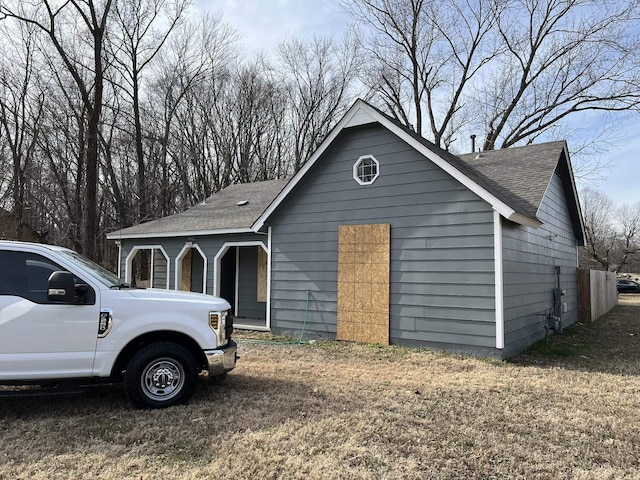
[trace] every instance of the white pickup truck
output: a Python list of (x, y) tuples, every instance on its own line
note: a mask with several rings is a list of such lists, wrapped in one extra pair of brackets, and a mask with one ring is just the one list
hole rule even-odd
[(224, 379), (227, 373), (235, 367), (237, 346), (231, 339), (234, 318), (229, 314), (230, 305), (224, 300), (210, 295), (154, 289), (139, 289), (124, 283), (117, 276), (73, 251), (60, 247), (19, 242), (0, 241), (0, 384), (21, 386), (15, 389), (3, 387), (1, 393), (14, 394), (39, 390), (32, 386), (82, 385), (102, 381), (123, 381), (127, 395), (136, 406), (147, 408), (163, 408), (186, 401), (194, 390), (199, 373), (207, 369), (210, 379), (214, 384)]

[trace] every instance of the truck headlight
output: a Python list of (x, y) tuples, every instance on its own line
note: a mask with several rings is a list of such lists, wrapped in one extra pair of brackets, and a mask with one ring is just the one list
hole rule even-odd
[(227, 312), (209, 312), (209, 321), (210, 325), (213, 329), (224, 328), (226, 323)]
[(210, 312), (209, 315), (209, 322), (211, 327), (215, 330), (219, 329), (220, 317), (219, 313), (215, 312)]

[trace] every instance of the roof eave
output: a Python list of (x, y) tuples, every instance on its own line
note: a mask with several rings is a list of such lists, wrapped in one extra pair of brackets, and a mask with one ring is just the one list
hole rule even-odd
[(493, 209), (509, 220), (522, 225), (532, 226), (533, 228), (537, 228), (543, 224), (537, 220), (518, 212), (481, 186), (465, 175), (452, 165), (426, 147), (416, 139), (411, 136), (395, 125), (389, 122), (386, 118), (381, 117), (388, 122), (383, 125), (390, 130), (423, 155), (463, 185), (482, 199), (491, 205)]
[(521, 214), (514, 211), (509, 215), (503, 215), (506, 219), (518, 224), (525, 226), (531, 227), (535, 229), (539, 228), (543, 224), (540, 220), (532, 218), (526, 215)]
[(107, 234), (106, 237), (109, 240), (134, 239), (143, 239), (165, 237), (178, 237), (201, 236), (213, 235), (234, 234), (258, 233), (251, 228), (243, 227), (241, 228), (235, 228), (211, 230), (195, 230), (173, 232), (169, 231), (163, 232), (154, 232), (134, 234), (120, 234), (118, 231)]
[(579, 246), (584, 246), (586, 243), (586, 234), (583, 217), (576, 184), (572, 166), (569, 154), (568, 147), (567, 143), (565, 142), (563, 150), (565, 160), (567, 163), (569, 174), (569, 178), (571, 185), (573, 194), (580, 228), (581, 238), (576, 239)]

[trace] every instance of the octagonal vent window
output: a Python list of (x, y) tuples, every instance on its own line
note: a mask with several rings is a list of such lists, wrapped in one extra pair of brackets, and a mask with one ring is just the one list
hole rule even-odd
[(353, 166), (353, 178), (361, 185), (368, 185), (373, 183), (379, 176), (379, 162), (371, 155), (366, 155), (360, 157)]

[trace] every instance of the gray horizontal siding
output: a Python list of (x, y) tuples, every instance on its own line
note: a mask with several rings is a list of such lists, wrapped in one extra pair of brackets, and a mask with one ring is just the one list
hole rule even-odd
[[(368, 126), (343, 131), (274, 215), (272, 220), (271, 325), (276, 333), (299, 334), (306, 317), (306, 331), (308, 335), (335, 337), (337, 300), (337, 242), (339, 225), (387, 223), (391, 225), (390, 278), (390, 330), (392, 343), (422, 343), (490, 348), (495, 346), (494, 264), (493, 249), (493, 214), (490, 206), (395, 136), (379, 126)], [(380, 162), (380, 176), (372, 185), (360, 186), (352, 178), (353, 165), (361, 155), (373, 155)], [(307, 309), (307, 291), (311, 297)]]
[(167, 282), (168, 270), (168, 266), (167, 261), (160, 251), (154, 251), (153, 260), (154, 269), (153, 282), (153, 288), (166, 288)]
[[(563, 323), (568, 326), (577, 320), (577, 275), (576, 271), (577, 259), (576, 243), (561, 178), (556, 172), (553, 176), (538, 213), (543, 225), (538, 229), (520, 226), (504, 221), (503, 231), (504, 308), (505, 314), (505, 354), (516, 354), (530, 344), (544, 337), (543, 314), (545, 310), (553, 307), (553, 289), (556, 285), (555, 265), (561, 267), (561, 288), (567, 291), (562, 301), (568, 303), (568, 312), (563, 315)], [(556, 239), (550, 240), (549, 235), (557, 235)]]

